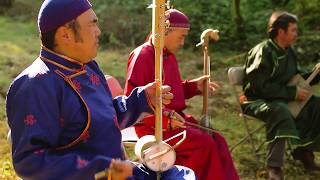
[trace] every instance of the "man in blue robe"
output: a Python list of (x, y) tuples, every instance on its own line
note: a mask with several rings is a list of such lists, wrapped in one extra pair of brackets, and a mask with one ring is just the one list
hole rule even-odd
[[(111, 176), (112, 180), (133, 179), (155, 179), (155, 173), (140, 165), (135, 165), (124, 160), (124, 156), (121, 141), (121, 129), (133, 125), (141, 112), (151, 112), (150, 105), (154, 104), (154, 98), (155, 90), (154, 83), (143, 87), (137, 87), (129, 97), (122, 96), (112, 99), (111, 94), (103, 74), (98, 65), (93, 59), (97, 55), (98, 39), (101, 32), (97, 25), (97, 18), (88, 0), (45, 0), (41, 7), (38, 18), (38, 25), (42, 42), (42, 46), (39, 57), (14, 80), (7, 94), (6, 107), (8, 122), (11, 129), (13, 165), (18, 176), (24, 179), (94, 179), (95, 174), (108, 168), (111, 170)], [(194, 179), (194, 172), (187, 168), (176, 166), (161, 174), (163, 179)], [(173, 96), (169, 91), (170, 87), (163, 87), (163, 101), (166, 105)]]

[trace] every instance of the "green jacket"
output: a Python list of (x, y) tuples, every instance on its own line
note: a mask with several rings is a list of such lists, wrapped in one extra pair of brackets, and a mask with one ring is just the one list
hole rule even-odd
[(295, 99), (296, 91), (296, 86), (287, 86), (288, 81), (296, 74), (298, 73), (297, 65), (296, 56), (292, 48), (289, 48), (285, 50), (281, 48), (270, 39), (259, 44), (249, 51), (247, 55), (246, 69), (243, 88), (244, 92), (248, 99), (252, 100), (257, 99), (290, 101)]
[[(320, 105), (320, 99), (315, 96), (311, 98), (295, 120), (289, 111), (287, 103), (295, 99), (296, 93), (296, 86), (291, 86), (287, 85), (290, 80), (295, 75), (299, 73), (305, 78), (309, 76), (310, 73), (302, 73), (297, 64), (297, 58), (292, 48), (282, 49), (270, 39), (260, 43), (248, 52), (245, 67), (245, 73), (243, 89), (247, 100), (242, 105), (244, 112), (261, 120), (266, 123), (266, 134), (267, 142), (271, 142), (276, 138), (289, 138), (289, 143), (295, 147), (300, 146), (307, 146), (311, 149), (320, 149), (320, 133), (318, 130), (320, 127), (320, 111), (317, 110)], [(310, 84), (316, 83), (319, 79), (318, 75)]]

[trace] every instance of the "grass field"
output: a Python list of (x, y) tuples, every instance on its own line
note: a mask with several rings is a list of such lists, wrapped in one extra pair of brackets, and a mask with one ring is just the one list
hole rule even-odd
[[(6, 139), (8, 130), (5, 113), (5, 95), (10, 83), (18, 73), (37, 57), (39, 49), (39, 41), (35, 24), (30, 22), (14, 21), (12, 19), (0, 17), (0, 107), (0, 179), (17, 179), (14, 172), (11, 161), (10, 147)], [(241, 119), (238, 115), (236, 103), (232, 96), (230, 87), (227, 82), (226, 73), (227, 67), (242, 63), (241, 59), (236, 55), (242, 53), (236, 52), (212, 52), (212, 65), (211, 63), (212, 78), (218, 81), (222, 84), (222, 88), (216, 96), (210, 98), (209, 108), (210, 114), (210, 118), (213, 122), (215, 128), (220, 130), (227, 140), (230, 145), (235, 144), (239, 139), (245, 135), (244, 127)], [(264, 179), (263, 173), (265, 148), (261, 151), (261, 156), (258, 163), (250, 150), (249, 144), (243, 144), (236, 149), (232, 154), (241, 179)], [(127, 56), (132, 48), (116, 49), (112, 49), (106, 45), (107, 50), (101, 50), (97, 59), (101, 67), (106, 74), (110, 74), (116, 77), (123, 83), (124, 79), (127, 60)], [(187, 50), (183, 50), (178, 55), (181, 70), (183, 78), (193, 78), (201, 75), (202, 71), (202, 54), (200, 50), (196, 52), (191, 52)], [(319, 179), (320, 176), (316, 174), (309, 174), (303, 170), (301, 164), (292, 160), (291, 156), (287, 156), (285, 167), (286, 179), (299, 179), (303, 180), (310, 179)], [(188, 107), (187, 111), (199, 118), (202, 105), (202, 97), (196, 97), (188, 101)], [(264, 132), (259, 132), (256, 137), (257, 142), (264, 140)], [(261, 123), (257, 121), (249, 121), (252, 126), (257, 127)], [(319, 154), (316, 159), (319, 161)]]

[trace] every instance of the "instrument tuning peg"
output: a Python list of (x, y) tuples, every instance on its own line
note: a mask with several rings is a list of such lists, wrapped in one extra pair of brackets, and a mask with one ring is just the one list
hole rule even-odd
[(156, 6), (152, 3), (153, 4), (148, 5), (147, 9), (151, 9), (155, 7)]
[(170, 9), (170, 0), (167, 0), (166, 4), (166, 8), (169, 9)]

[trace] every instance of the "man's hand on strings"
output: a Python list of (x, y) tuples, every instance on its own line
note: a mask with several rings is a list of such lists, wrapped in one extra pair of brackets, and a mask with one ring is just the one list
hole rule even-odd
[[(156, 105), (156, 83), (154, 82), (152, 83), (150, 83), (145, 86), (145, 91), (149, 99), (151, 104), (154, 106)], [(174, 94), (170, 93), (171, 87), (167, 85), (164, 85), (160, 88), (162, 88), (162, 101), (163, 105), (171, 104), (170, 103), (173, 97), (173, 95)]]
[(129, 177), (132, 176), (133, 166), (134, 165), (130, 163), (125, 161), (112, 159), (111, 163), (109, 167), (109, 169), (111, 172), (111, 179), (114, 180), (125, 180)]
[(185, 128), (186, 128), (185, 121), (185, 120), (181, 115), (174, 111), (163, 111), (164, 115), (168, 117), (168, 129)]
[(297, 85), (296, 95), (295, 99), (299, 101), (303, 101), (306, 100), (311, 93), (311, 92), (298, 86)]
[[(205, 75), (203, 76), (202, 76), (198, 78), (192, 80), (189, 82), (195, 82), (197, 83), (197, 87), (200, 92), (203, 93), (203, 89), (205, 80), (207, 80), (211, 77), (209, 75)], [(217, 82), (211, 81), (213, 82), (209, 82), (209, 94), (212, 95), (216, 94), (218, 90), (220, 87), (220, 86)]]

